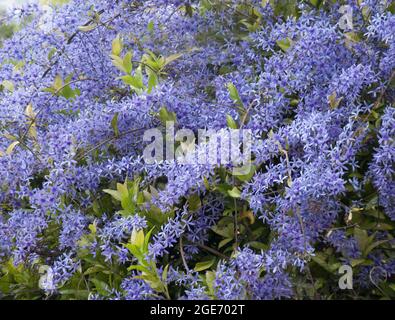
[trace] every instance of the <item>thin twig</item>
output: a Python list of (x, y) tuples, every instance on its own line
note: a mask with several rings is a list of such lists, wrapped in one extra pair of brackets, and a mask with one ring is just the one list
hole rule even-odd
[(253, 102), (251, 102), (248, 107), (241, 120), (240, 129), (242, 129), (245, 124), (250, 111), (253, 105)]
[(64, 84), (59, 88), (44, 102), (43, 107), (40, 108), (37, 112), (34, 117), (31, 121), (28, 127), (24, 133), (21, 138), (21, 140), (24, 140), (28, 134), (32, 126), (35, 124), (39, 114), (43, 111), (46, 105), (50, 100), (52, 97), (56, 96), (65, 88), (71, 84), (78, 82), (85, 81), (98, 81), (95, 79), (87, 78), (83, 78), (81, 79), (76, 79)]
[(183, 237), (181, 236), (179, 241), (180, 253), (184, 266), (185, 269), (187, 273), (189, 273), (189, 269), (186, 261), (185, 254), (183, 248)]
[(78, 155), (77, 160), (81, 160), (82, 159), (87, 155), (93, 151), (108, 143), (112, 141), (123, 137), (129, 134), (143, 130), (147, 129), (145, 128), (136, 128), (138, 129), (134, 129), (128, 130), (117, 135), (115, 135), (104, 140), (94, 146), (83, 153), (79, 156)]
[[(59, 61), (60, 58), (63, 54), (65, 50), (65, 46), (62, 51), (59, 54), (56, 61), (50, 66), (46, 69), (41, 77), (42, 78), (46, 77), (46, 76), (51, 70)], [(68, 45), (69, 45), (80, 31), (81, 30), (77, 30), (69, 37), (66, 43)], [(94, 22), (94, 19), (92, 18), (84, 24), (83, 25), (83, 26), (87, 26)], [(98, 13), (98, 15), (100, 15), (105, 12), (103, 11), (105, 10), (100, 10)]]
[(238, 224), (238, 215), (237, 202), (235, 198), (234, 199), (234, 228), (235, 244), (235, 248), (233, 249), (237, 250), (239, 245), (238, 236), (239, 231)]
[(395, 77), (395, 71), (394, 69), (388, 81), (388, 84), (383, 88), (382, 89), (378, 98), (373, 107), (373, 110), (377, 109), (379, 106), (388, 88), (391, 84), (392, 81)]
[[(296, 213), (300, 225), (303, 238), (304, 248), (304, 252), (307, 253), (307, 241), (303, 219), (300, 212), (299, 208), (296, 209)], [(316, 291), (315, 286), (314, 280), (309, 266), (307, 262), (306, 265), (307, 276), (312, 285), (314, 299), (318, 299), (319, 298)], [(292, 179), (290, 163), (289, 156), (287, 150), (283, 150), (283, 154), (285, 154), (287, 170), (288, 174), (288, 180), (291, 185), (292, 183)]]
[[(302, 236), (303, 234), (304, 250), (306, 254), (307, 252), (307, 248), (305, 230), (303, 220), (301, 215), (299, 209), (296, 210), (300, 226), (301, 226)], [(313, 291), (314, 299), (318, 300), (319, 298), (316, 291), (315, 286), (314, 278), (313, 277), (309, 266), (307, 262), (306, 264), (306, 269), (309, 280), (311, 282)]]
[(203, 244), (195, 242), (191, 242), (191, 244), (192, 244), (215, 255), (223, 259), (227, 260), (231, 259), (229, 257), (214, 249)]

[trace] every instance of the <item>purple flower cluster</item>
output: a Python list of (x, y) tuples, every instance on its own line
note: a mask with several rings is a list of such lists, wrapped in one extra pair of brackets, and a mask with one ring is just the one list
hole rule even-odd
[[(0, 45), (0, 266), (10, 261), (36, 272), (37, 265), (50, 266), (53, 278), (46, 278), (43, 292), (53, 294), (59, 287), (90, 282), (95, 289), (90, 298), (149, 299), (161, 297), (166, 286), (174, 285), (177, 299), (273, 299), (292, 298), (295, 294), (295, 280), (302, 276), (308, 284), (315, 256), (331, 251), (340, 262), (367, 259), (361, 269), (360, 282), (368, 281), (373, 266), (384, 268), (389, 276), (395, 273), (392, 256), (395, 213), (395, 14), (388, 1), (352, 1), (354, 30), (343, 30), (339, 24), (339, 4), (306, 5), (306, 1), (289, 1), (288, 12), (269, 1), (229, 1), (213, 5), (208, 1), (124, 1), (70, 0), (66, 4), (44, 6), (32, 4), (10, 11), (5, 19), (9, 23), (20, 23), (21, 27)], [(251, 177), (232, 175), (232, 166), (178, 163), (176, 159), (148, 165), (143, 158), (144, 130), (164, 126), (160, 116), (163, 109), (176, 116), (176, 129), (213, 129), (223, 133), (232, 118), (238, 128), (249, 129), (253, 134)], [(153, 230), (146, 256), (140, 257), (126, 246), (139, 230)], [(366, 231), (366, 240), (357, 239), (351, 230), (356, 226)], [(118, 183), (124, 183), (129, 193), (113, 196)], [(157, 265), (156, 278), (146, 278), (147, 266)], [(126, 73), (142, 78), (130, 85), (122, 80)], [(127, 73), (116, 58), (127, 60), (129, 54), (131, 71)], [(131, 181), (140, 181), (139, 189), (132, 195)], [(137, 262), (145, 261), (134, 271), (127, 270)], [(162, 278), (166, 265), (170, 265), (167, 280)], [(107, 297), (100, 289), (101, 283), (106, 282)], [(151, 88), (153, 71), (158, 82)], [(199, 145), (194, 155), (205, 152)], [(237, 91), (237, 95), (229, 89), (231, 83)], [(201, 268), (201, 261), (212, 263)]]

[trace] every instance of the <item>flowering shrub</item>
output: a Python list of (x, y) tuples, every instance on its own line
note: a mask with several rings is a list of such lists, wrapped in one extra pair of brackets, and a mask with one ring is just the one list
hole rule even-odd
[[(3, 41), (0, 56), (0, 296), (9, 299), (313, 299), (395, 298), (394, 274), (395, 184), (395, 5), (386, 0), (312, 1), (163, 0), (149, 1), (70, 0), (44, 6), (32, 4), (8, 12), (6, 22), (10, 25), (21, 24), (13, 36)], [(197, 135), (198, 129), (213, 129), (221, 135), (230, 130), (252, 132), (251, 156), (245, 172), (239, 173), (237, 164), (181, 162), (176, 158), (147, 163), (142, 154), (151, 141), (144, 138), (144, 131), (153, 128), (163, 130), (170, 121), (176, 130), (188, 129)], [(167, 150), (179, 147), (188, 155), (205, 154), (204, 145), (191, 142), (176, 141), (163, 147)], [(352, 266), (353, 291), (339, 287), (339, 268), (344, 265)]]

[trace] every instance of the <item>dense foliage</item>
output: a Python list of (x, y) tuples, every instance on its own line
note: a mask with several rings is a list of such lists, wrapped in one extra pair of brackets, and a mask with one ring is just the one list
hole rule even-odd
[[(0, 49), (0, 296), (7, 299), (315, 299), (395, 298), (394, 230), (395, 226), (395, 6), (393, 2), (373, 0), (326, 1), (144, 0), (56, 1), (48, 6), (31, 4), (8, 12), (6, 24), (24, 24)], [(253, 135), (251, 171), (237, 175), (232, 165), (188, 163), (171, 160), (148, 164), (142, 157), (147, 142), (143, 140), (144, 129), (164, 127), (169, 120), (175, 120), (176, 129), (213, 129), (220, 133), (230, 129), (252, 130)], [(350, 264), (353, 271), (353, 291), (339, 288), (339, 267)], [(351, 21), (344, 18), (343, 5), (352, 10)], [(191, 145), (178, 142), (186, 151)], [(200, 152), (200, 145), (190, 153)]]

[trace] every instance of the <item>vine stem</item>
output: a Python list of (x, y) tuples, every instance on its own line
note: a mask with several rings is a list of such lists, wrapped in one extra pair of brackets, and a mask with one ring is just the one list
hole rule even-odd
[(253, 102), (251, 102), (248, 107), (244, 114), (242, 120), (241, 118), (240, 130), (243, 129), (243, 128), (246, 123), (249, 113), (253, 106)]
[(104, 140), (94, 146), (83, 153), (79, 156), (78, 155), (77, 160), (81, 160), (82, 159), (87, 155), (93, 151), (110, 142), (114, 140), (119, 139), (129, 134), (136, 132), (147, 129), (144, 127), (142, 128), (140, 128), (128, 130), (117, 135), (115, 135)]
[[(306, 237), (305, 233), (305, 229), (303, 220), (299, 209), (296, 210), (303, 237), (304, 249), (305, 253), (307, 253)], [(314, 299), (318, 300), (319, 298), (319, 297), (316, 291), (315, 286), (314, 278), (313, 277), (309, 266), (307, 262), (306, 264), (306, 268), (307, 276), (308, 277), (310, 282), (311, 282), (313, 291)]]
[(223, 259), (227, 260), (231, 259), (229, 257), (214, 249), (203, 244), (195, 242), (191, 242), (191, 244), (192, 244), (199, 247), (204, 250), (209, 252)]
[[(303, 238), (304, 250), (305, 253), (307, 253), (307, 249), (305, 228), (302, 216), (301, 215), (300, 210), (301, 209), (297, 208), (296, 213), (300, 225)], [(315, 287), (315, 283), (309, 266), (307, 262), (306, 264), (306, 268), (307, 276), (312, 285), (314, 299), (318, 300), (318, 296)], [(284, 149), (282, 150), (285, 155), (288, 174), (288, 180), (290, 184), (292, 184), (292, 180), (290, 162), (288, 152), (288, 151)]]
[(52, 97), (56, 96), (64, 89), (71, 84), (84, 81), (97, 81), (97, 79), (87, 78), (84, 78), (80, 79), (76, 79), (64, 84), (59, 88), (45, 101), (44, 106), (39, 109), (36, 114), (31, 120), (28, 127), (22, 136), (20, 140), (24, 140), (28, 134), (33, 125), (35, 124), (39, 115), (43, 110), (45, 106), (49, 101)]
[(187, 273), (189, 273), (189, 269), (186, 261), (185, 254), (183, 248), (183, 237), (181, 236), (179, 241), (180, 253), (184, 267)]
[(391, 84), (392, 81), (395, 77), (395, 71), (394, 69), (388, 81), (388, 84), (383, 88), (382, 89), (378, 98), (375, 103), (373, 107), (373, 110), (377, 109), (379, 106), (388, 88)]
[[(395, 69), (394, 69), (388, 81), (387, 85), (383, 87), (379, 95), (372, 108), (372, 110), (376, 110), (379, 107), (382, 100), (392, 81), (395, 77)], [(362, 121), (367, 121), (371, 113), (370, 111), (363, 119), (362, 117)]]
[[(47, 68), (41, 77), (42, 79), (46, 77), (46, 76), (51, 70), (59, 61), (60, 58), (63, 54), (66, 48), (64, 46), (63, 49), (58, 56), (56, 61), (51, 65)], [(68, 38), (66, 44), (69, 45), (77, 35), (80, 31), (81, 30), (77, 30)], [(90, 20), (86, 22), (83, 26), (87, 26), (94, 22), (94, 19), (90, 19)], [(102, 9), (96, 14), (100, 15), (105, 12), (104, 11), (103, 9)]]
[(239, 234), (238, 221), (238, 215), (237, 202), (235, 198), (234, 199), (234, 227), (235, 245), (235, 251), (237, 251), (239, 245), (238, 232)]

